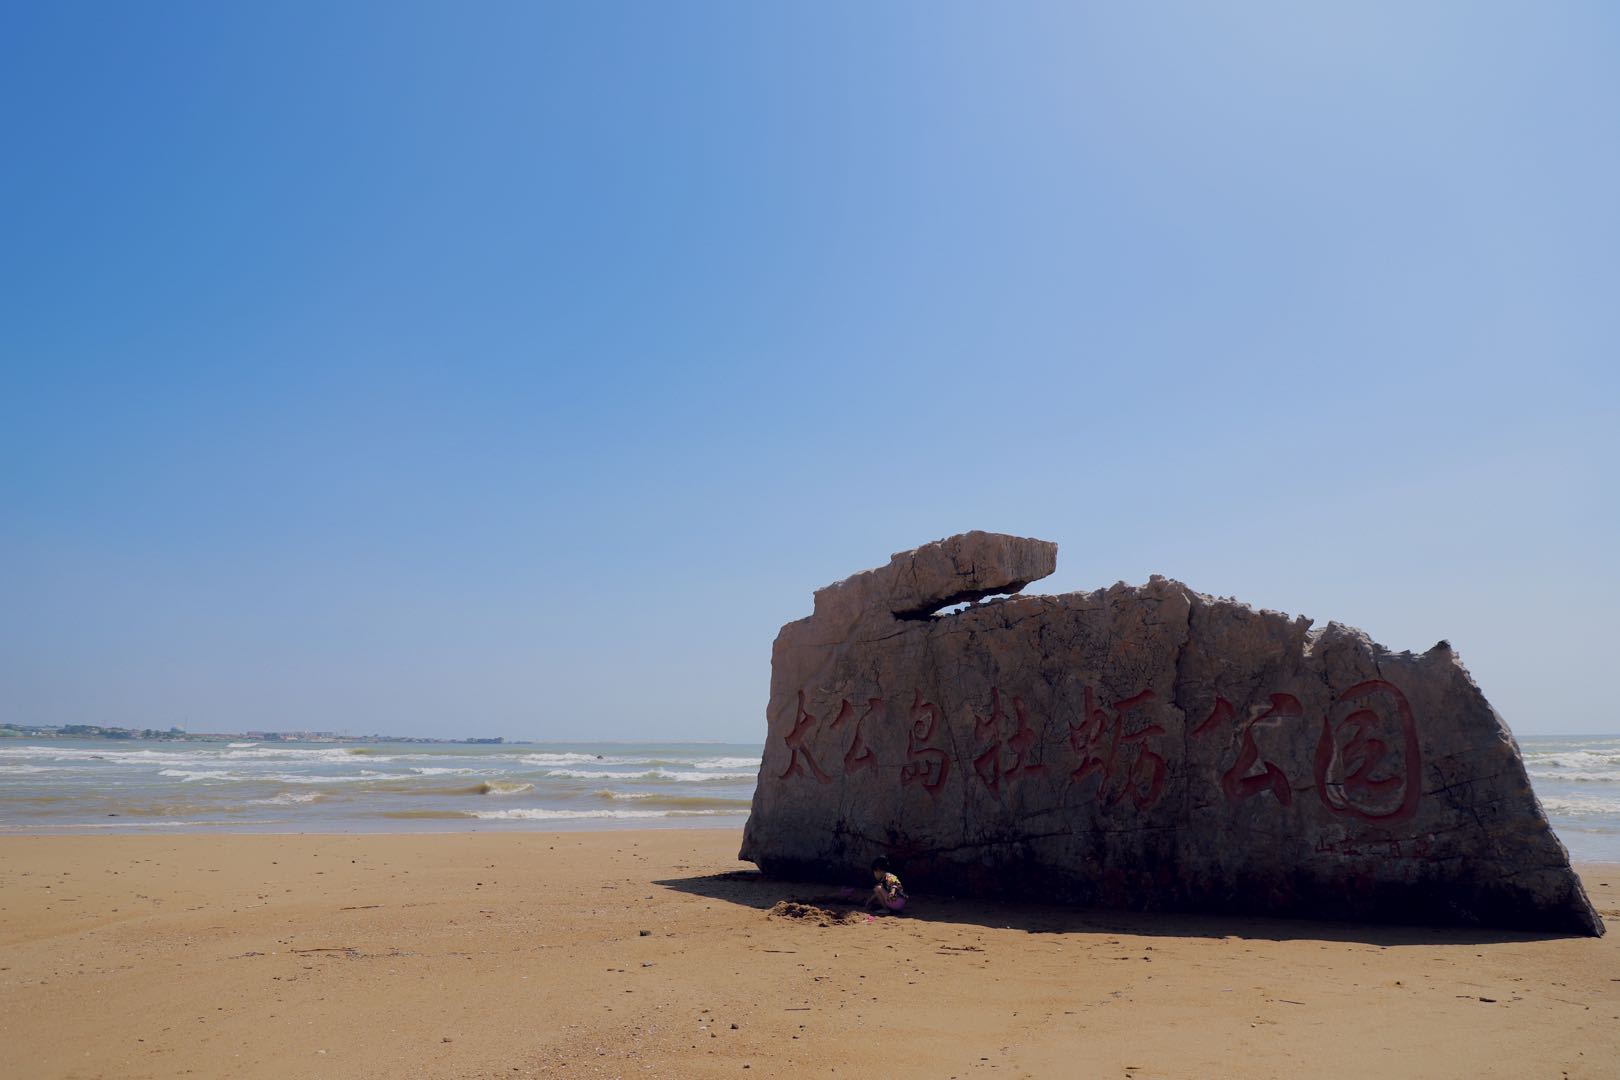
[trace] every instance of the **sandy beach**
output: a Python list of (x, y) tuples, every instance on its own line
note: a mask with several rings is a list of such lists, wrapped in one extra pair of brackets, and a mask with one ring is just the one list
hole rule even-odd
[[(0, 837), (0, 1072), (9, 1077), (386, 1077), (864, 1075), (912, 1077), (1613, 1077), (1620, 1057), (1620, 934), (1597, 940), (1482, 931), (1117, 913), (918, 897), (903, 918), (825, 920), (769, 914), (780, 900), (837, 908), (834, 888), (762, 880), (737, 860), (735, 829), (550, 834)], [(1620, 867), (1598, 863), (1580, 868), (1599, 910), (1620, 915)]]

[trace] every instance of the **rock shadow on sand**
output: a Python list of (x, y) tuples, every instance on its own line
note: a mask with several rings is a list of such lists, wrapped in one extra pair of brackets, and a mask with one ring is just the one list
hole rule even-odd
[[(1132, 912), (1002, 900), (919, 895), (914, 892), (904, 913), (879, 916), (925, 923), (1017, 930), (1032, 934), (1125, 934), (1153, 938), (1234, 938), (1243, 940), (1349, 942), (1383, 947), (1486, 944), (1549, 941), (1582, 935), (1515, 931), (1484, 927), (1357, 923), (1253, 916), (1174, 912)], [(675, 891), (756, 909), (766, 915), (782, 904), (815, 906), (839, 915), (861, 912), (865, 891), (862, 887), (770, 878), (754, 870), (655, 880), (654, 884)]]

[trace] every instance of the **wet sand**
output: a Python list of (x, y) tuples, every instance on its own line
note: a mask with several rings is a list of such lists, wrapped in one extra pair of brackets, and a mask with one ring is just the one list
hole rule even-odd
[[(916, 897), (904, 917), (828, 922), (766, 913), (784, 899), (838, 907), (828, 886), (763, 881), (737, 861), (735, 829), (550, 834), (0, 837), (0, 1073), (9, 1078), (690, 1076), (1077, 1077), (1614, 1077), (1620, 1068), (1620, 933), (1597, 940), (1483, 931), (1114, 913)], [(1612, 920), (1620, 911), (1620, 865), (1581, 867), (1595, 904)]]

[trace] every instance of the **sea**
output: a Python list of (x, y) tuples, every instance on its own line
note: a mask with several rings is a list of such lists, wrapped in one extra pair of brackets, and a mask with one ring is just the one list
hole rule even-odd
[(761, 744), (689, 743), (596, 743), (484, 744), (396, 742), (192, 741), (121, 739), (23, 739), (0, 741), (0, 832), (298, 832), (547, 830), (626, 827), (741, 827), (748, 813), (762, 753)]
[(1620, 736), (1600, 736), (1519, 736), (1518, 740), (1533, 787), (1553, 827), (1575, 862), (1620, 862)]
[[(740, 827), (749, 811), (762, 745), (682, 742), (501, 744), (142, 741), (101, 739), (17, 739), (0, 742), (0, 832), (358, 832), (538, 830), (671, 827)], [(1528, 736), (1518, 738), (1531, 781), (1555, 830), (1576, 861), (1620, 862), (1620, 736)]]

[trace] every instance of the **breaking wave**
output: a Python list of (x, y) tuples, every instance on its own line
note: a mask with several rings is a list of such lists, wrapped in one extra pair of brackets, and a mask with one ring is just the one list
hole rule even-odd
[(160, 770), (158, 775), (179, 779), (183, 782), (214, 780), (228, 782), (274, 782), (303, 785), (345, 783), (360, 783), (393, 780), (412, 779), (408, 774), (392, 774), (367, 770), (357, 775), (329, 775), (292, 773), (244, 774), (221, 770), (191, 770), (171, 768)]
[(533, 790), (533, 785), (529, 783), (516, 781), (490, 781), (477, 785), (473, 789), (477, 794), (499, 796), (513, 795)]
[(1524, 753), (1524, 758), (1529, 776), (1538, 779), (1587, 783), (1620, 782), (1620, 750), (1566, 749), (1562, 750)]
[(710, 816), (738, 816), (741, 810), (592, 810), (582, 811), (535, 808), (517, 808), (508, 810), (470, 811), (472, 815), (480, 819), (491, 820), (566, 820), (589, 819), (633, 819)]
[(661, 768), (638, 772), (624, 772), (559, 769), (548, 770), (547, 777), (586, 780), (656, 781), (697, 782), (713, 781), (726, 782), (750, 781), (756, 779), (755, 773), (723, 772), (679, 772)]
[(713, 759), (698, 760), (691, 763), (692, 767), (701, 770), (734, 770), (745, 769), (754, 770), (746, 774), (747, 778), (754, 779), (762, 761), (758, 758), (730, 757), (722, 757)]
[(752, 799), (728, 798), (696, 795), (692, 796), (664, 794), (656, 792), (618, 792), (605, 789), (591, 793), (597, 797), (613, 801), (635, 801), (638, 805), (657, 806), (672, 809), (714, 809), (745, 814), (751, 806)]
[(597, 755), (586, 753), (567, 752), (563, 753), (532, 753), (521, 755), (518, 760), (526, 764), (550, 766), (583, 765), (618, 766), (647, 766), (654, 767), (683, 766), (703, 770), (720, 770), (757, 769), (760, 763), (759, 758), (743, 757), (719, 757), (691, 760), (684, 758), (654, 755)]
[(1572, 817), (1611, 817), (1620, 813), (1620, 797), (1546, 797), (1541, 800), (1543, 808), (1548, 814)]
[(325, 793), (319, 792), (288, 792), (267, 798), (247, 800), (250, 804), (259, 805), (299, 805), (315, 802), (327, 797)]
[(159, 775), (176, 778), (186, 782), (192, 782), (202, 780), (235, 780), (239, 778), (227, 772), (221, 771), (203, 771), (172, 769), (160, 770)]
[(526, 764), (539, 765), (558, 765), (579, 764), (600, 762), (606, 764), (623, 764), (628, 763), (618, 758), (610, 759), (604, 756), (581, 753), (528, 753), (520, 756), (518, 760)]
[(407, 810), (385, 811), (375, 815), (382, 818), (401, 820), (474, 820), (474, 814), (456, 810), (430, 810)]

